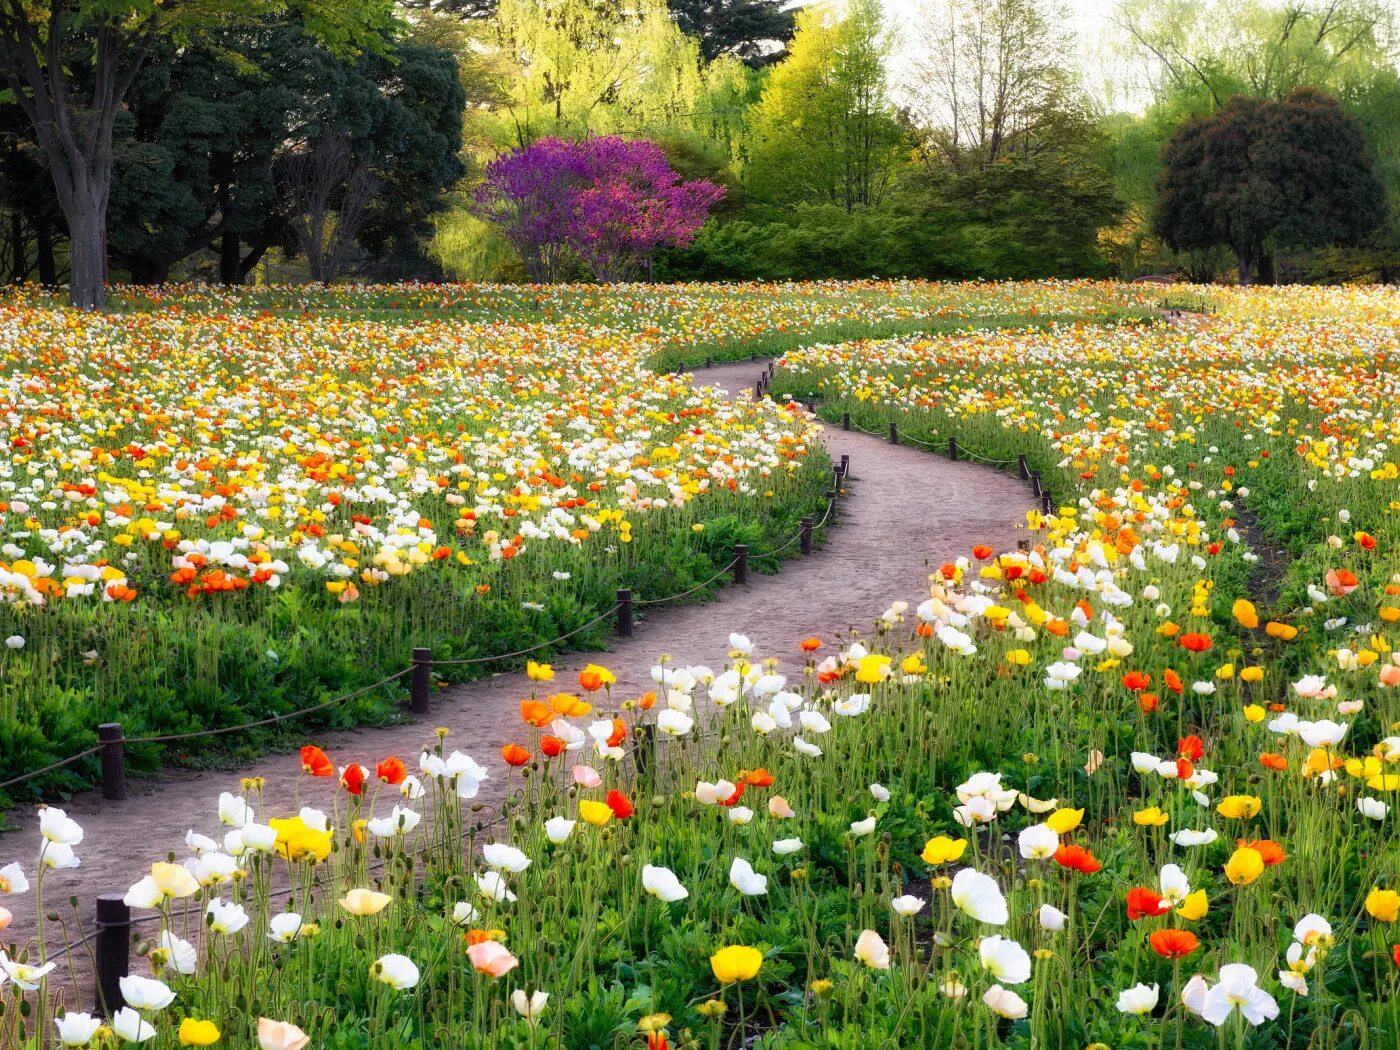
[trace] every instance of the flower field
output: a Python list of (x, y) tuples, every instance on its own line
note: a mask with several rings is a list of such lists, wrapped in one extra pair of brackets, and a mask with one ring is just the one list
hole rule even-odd
[[(807, 417), (770, 404), (720, 401), (657, 369), (745, 350), (763, 336), (929, 323), (982, 324), (990, 317), (1106, 316), (1141, 304), (1133, 290), (1090, 284), (937, 285), (872, 283), (845, 290), (839, 285), (628, 287), (385, 286), (328, 290), (252, 289), (236, 294), (199, 287), (122, 294), (115, 315), (85, 316), (33, 292), (10, 292), (0, 303), (6, 452), (0, 470), (0, 662), (0, 769), (17, 776), (91, 747), (99, 722), (122, 721), (129, 737), (241, 725), (362, 687), (404, 667), (411, 646), (429, 645), (439, 661), (511, 652), (576, 630), (610, 607), (618, 586), (652, 599), (692, 589), (730, 559), (735, 542), (771, 551), (793, 534), (802, 516), (822, 506), (828, 471)], [(341, 724), (387, 716), (397, 695), (383, 688), (326, 714)], [(95, 759), (28, 783), (31, 794), (89, 784)], [(154, 744), (132, 748), (138, 768), (161, 760)], [(595, 645), (606, 627), (576, 638)]]
[[(856, 640), (811, 611), (813, 636), (796, 654), (758, 651), (740, 625), (705, 667), (659, 657), (643, 696), (617, 690), (605, 658), (567, 681), (539, 662), (521, 699), (518, 743), (490, 756), (427, 728), (419, 755), (302, 753), (304, 776), (343, 785), (331, 810), (273, 810), (253, 780), (192, 811), (189, 836), (168, 862), (133, 862), (128, 903), (148, 918), (122, 1010), (110, 1019), (54, 1005), (63, 965), (20, 947), (0, 960), (0, 1045), (199, 1045), (242, 1047), (843, 1047), (1389, 1047), (1400, 1027), (1400, 858), (1393, 807), (1400, 780), (1400, 573), (1395, 338), (1400, 298), (1389, 292), (1209, 291), (1220, 318), (1208, 324), (1067, 324), (806, 346), (783, 357), (773, 397), (820, 397), (822, 416), (930, 442), (1000, 461), (1025, 454), (1057, 501), (1053, 513), (1030, 515), (1025, 550), (973, 549), (933, 571), (922, 603), (895, 603)], [(347, 343), (343, 397), (312, 383), (299, 412), (258, 401), (302, 389), (306, 367), (251, 380), (226, 415), (198, 420), (222, 434), (256, 411), (276, 436), (256, 458), (282, 464), (253, 480), (324, 510), (326, 485), (284, 447), (383, 433), (483, 358), (499, 381), (465, 381), (455, 400), (487, 400), (414, 446), (393, 486), (454, 550), (419, 563), (377, 518), (355, 554), (318, 544), (348, 575), (287, 558), (286, 589), (340, 612), (392, 600), (432, 574), (493, 572), (492, 585), (522, 600), (548, 539), (494, 560), (484, 519), (549, 520), (496, 480), (459, 505), (435, 487), (433, 457), (458, 442), (502, 469), (536, 460), (511, 435), (540, 433), (535, 398), (596, 428), (587, 453), (609, 465), (606, 428), (669, 403), (704, 410), (702, 429), (729, 422), (750, 460), (728, 495), (703, 491), (661, 512), (675, 544), (702, 544), (719, 527), (694, 509), (721, 498), (737, 523), (783, 471), (797, 494), (814, 445), (806, 416), (771, 403), (717, 402), (649, 374), (630, 393), (616, 354), (640, 371), (645, 351), (615, 332), (534, 352), (520, 339), (472, 359), (461, 347), (414, 368), (376, 364), (380, 385), (355, 378), (358, 360), (414, 353), (331, 320), (315, 354)], [(52, 807), (17, 863), (0, 868), (0, 907), (44, 909), (83, 850), (82, 828)], [(624, 545), (616, 518), (575, 547), (565, 586), (640, 545), (652, 515), (614, 474), (601, 473), (637, 539)], [(680, 477), (718, 470), (704, 448), (656, 420)], [(149, 589), (131, 573), (132, 602), (55, 594), (53, 604), (137, 611)], [(408, 567), (374, 584), (362, 576), (386, 548)], [(486, 780), (506, 785), (499, 813), (476, 802)], [(138, 547), (172, 574), (185, 550)], [(272, 310), (259, 333), (296, 332), (292, 319)], [(471, 506), (474, 528), (442, 527)]]

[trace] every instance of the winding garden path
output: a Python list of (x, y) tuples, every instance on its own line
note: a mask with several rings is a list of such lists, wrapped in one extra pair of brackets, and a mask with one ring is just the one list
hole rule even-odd
[[(851, 478), (825, 545), (810, 556), (787, 561), (776, 576), (751, 576), (748, 586), (726, 588), (710, 603), (656, 610), (638, 624), (633, 639), (617, 639), (610, 653), (576, 653), (554, 660), (560, 683), (572, 683), (579, 667), (596, 660), (618, 675), (617, 695), (639, 695), (651, 686), (649, 672), (658, 654), (667, 653), (681, 663), (723, 663), (731, 630), (748, 634), (760, 654), (778, 656), (800, 669), (799, 640), (815, 634), (828, 640), (854, 626), (864, 630), (894, 600), (922, 601), (929, 569), (984, 542), (1000, 549), (1014, 546), (1033, 500), (1030, 489), (1007, 473), (886, 442), (878, 438), (827, 427), (822, 438), (831, 456), (850, 455)], [(128, 800), (106, 803), (95, 792), (75, 797), (65, 808), (85, 829), (78, 870), (52, 872), (45, 889), (50, 908), (77, 894), (86, 924), (98, 893), (122, 892), (157, 860), (187, 854), (183, 842), (187, 829), (213, 830), (219, 792), (239, 789), (240, 777), (265, 776), (268, 810), (289, 811), (301, 764), (296, 753), (266, 756), (248, 769), (211, 772), (169, 771), (157, 780), (133, 782)], [(517, 705), (531, 690), (524, 673), (506, 673), (445, 689), (424, 722), (312, 736), (340, 764), (355, 760), (370, 767), (386, 755), (398, 755), (412, 766), (437, 725), (449, 728), (448, 746), (469, 753), (496, 773), (482, 788), (481, 802), (499, 802), (501, 746), (525, 739)], [(766, 362), (750, 362), (697, 370), (694, 381), (747, 397)], [(18, 812), (23, 831), (0, 836), (0, 866), (16, 858), (30, 868), (35, 847), (34, 817)], [(34, 932), (33, 893), (9, 901), (16, 918), (2, 939), (23, 942)], [(301, 802), (330, 809), (335, 779), (302, 781)], [(54, 927), (50, 943), (62, 944), (62, 931)]]

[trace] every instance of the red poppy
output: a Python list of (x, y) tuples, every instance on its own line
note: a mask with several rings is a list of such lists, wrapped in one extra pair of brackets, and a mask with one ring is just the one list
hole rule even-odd
[(747, 786), (746, 780), (741, 777), (737, 783), (735, 791), (728, 797), (718, 802), (722, 806), (732, 806), (738, 802), (742, 796)]
[(1359, 532), (1354, 537), (1359, 546), (1368, 551), (1374, 550), (1377, 545), (1377, 541), (1369, 533), (1363, 532)]
[(503, 759), (509, 766), (518, 767), (525, 765), (530, 759), (531, 755), (529, 750), (519, 744), (508, 744), (502, 748), (501, 754)]
[(761, 788), (771, 786), (775, 781), (775, 776), (765, 769), (760, 768), (755, 770), (748, 772), (744, 778), (749, 786)]
[(367, 770), (359, 764), (353, 763), (341, 769), (339, 778), (341, 786), (350, 794), (358, 796), (362, 794), (368, 775)]
[(992, 557), (994, 550), (991, 546), (985, 545), (977, 545), (972, 548), (972, 553), (974, 557), (980, 560), (985, 560)]
[(1190, 779), (1194, 774), (1195, 768), (1193, 764), (1189, 759), (1183, 757), (1179, 757), (1176, 761), (1177, 779), (1184, 781)]
[(634, 814), (635, 810), (632, 804), (625, 794), (616, 789), (609, 791), (605, 801), (606, 805), (611, 809), (615, 817), (621, 820), (627, 819)]
[(1392, 950), (1392, 957), (1396, 965), (1400, 967), (1400, 944), (1396, 944)]
[(1086, 874), (1092, 874), (1101, 870), (1102, 865), (1087, 848), (1077, 845), (1063, 845), (1058, 847), (1052, 858), (1063, 867)]
[(1209, 636), (1201, 633), (1184, 633), (1179, 638), (1179, 644), (1184, 648), (1193, 652), (1203, 652), (1209, 650), (1213, 644)]
[(1178, 754), (1189, 759), (1194, 762), (1200, 761), (1204, 753), (1203, 741), (1197, 735), (1191, 735), (1179, 738), (1178, 747)]
[(1169, 903), (1151, 889), (1143, 887), (1136, 887), (1129, 890), (1126, 896), (1127, 912), (1129, 920), (1135, 921), (1141, 918), (1160, 915), (1171, 909)]
[(331, 777), (334, 773), (334, 767), (325, 752), (319, 747), (308, 745), (301, 748), (300, 756), (304, 772), (314, 777)]
[(565, 741), (556, 736), (550, 735), (546, 735), (541, 738), (540, 743), (540, 748), (543, 754), (549, 758), (556, 758), (565, 751), (566, 746)]
[(647, 1044), (647, 1050), (669, 1050), (669, 1046), (666, 1033), (663, 1029), (658, 1031), (651, 1031), (646, 1034)]
[(397, 785), (402, 783), (407, 775), (406, 765), (397, 757), (389, 756), (377, 764), (376, 773), (379, 779), (384, 783), (391, 785)]
[(1170, 959), (1184, 958), (1199, 948), (1199, 941), (1195, 934), (1185, 930), (1164, 929), (1156, 931), (1149, 935), (1149, 942), (1153, 950), (1162, 957)]
[(1147, 689), (1151, 683), (1151, 676), (1145, 672), (1137, 671), (1131, 671), (1123, 675), (1121, 682), (1124, 687), (1135, 692)]

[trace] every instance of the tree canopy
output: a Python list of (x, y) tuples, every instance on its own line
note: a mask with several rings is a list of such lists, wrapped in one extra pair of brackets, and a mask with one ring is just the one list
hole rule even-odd
[(1156, 224), (1165, 242), (1180, 250), (1226, 245), (1238, 256), (1240, 283), (1272, 279), (1272, 257), (1279, 249), (1360, 244), (1384, 219), (1386, 203), (1372, 155), (1358, 122), (1344, 114), (1336, 102), (1315, 89), (1297, 88), (1281, 101), (1236, 96), (1217, 115), (1187, 120), (1172, 137), (1164, 154)]

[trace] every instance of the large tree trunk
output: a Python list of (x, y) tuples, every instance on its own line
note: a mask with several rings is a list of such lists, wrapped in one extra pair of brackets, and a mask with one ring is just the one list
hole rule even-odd
[(1252, 247), (1239, 250), (1237, 254), (1239, 282), (1240, 286), (1248, 286), (1254, 283), (1255, 273), (1259, 259), (1259, 251)]
[(81, 309), (100, 309), (105, 305), (106, 233), (105, 191), (100, 202), (81, 192), (75, 195), (73, 204), (64, 208), (70, 232), (71, 273), (70, 284), (72, 305)]
[(227, 229), (220, 238), (219, 282), (223, 285), (235, 285), (241, 283), (240, 270), (241, 255), (239, 234)]
[(91, 97), (80, 101), (73, 96), (74, 82), (63, 60), (63, 48), (72, 41), (73, 7), (55, 2), (48, 5), (6, 4), (0, 8), (0, 66), (14, 97), (33, 124), (70, 232), (71, 302), (81, 309), (100, 309), (105, 303), (106, 253), (106, 215), (112, 175), (112, 136), (115, 119), (125, 94), (146, 56), (147, 45), (138, 31), (133, 35), (117, 22), (98, 18), (92, 31)]
[(39, 215), (35, 220), (36, 250), (38, 274), (41, 285), (48, 288), (56, 287), (58, 281), (51, 226), (47, 218)]
[(1271, 286), (1276, 282), (1274, 259), (1272, 253), (1264, 252), (1260, 254), (1257, 273), (1257, 283)]

